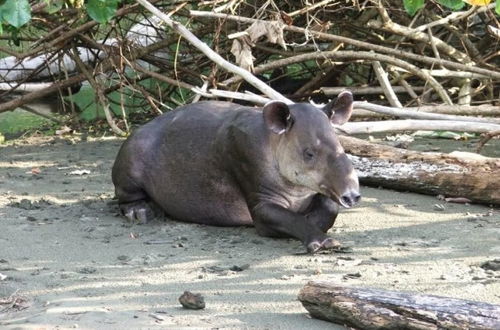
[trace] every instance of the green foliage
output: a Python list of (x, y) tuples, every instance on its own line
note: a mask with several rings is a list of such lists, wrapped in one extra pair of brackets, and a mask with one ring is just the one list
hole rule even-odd
[(495, 10), (498, 15), (500, 15), (500, 0), (497, 0), (495, 6)]
[(52, 123), (50, 120), (46, 119), (34, 114), (19, 109), (15, 111), (0, 113), (0, 134), (13, 134), (21, 132), (32, 129), (37, 129), (43, 126), (49, 125)]
[(406, 11), (410, 16), (414, 16), (418, 10), (419, 10), (424, 7), (425, 2), (424, 1), (426, 0), (403, 0), (403, 4)]
[(88, 15), (94, 20), (100, 23), (106, 23), (113, 18), (116, 12), (119, 0), (88, 0), (86, 6)]
[[(17, 29), (19, 28), (31, 20), (31, 8), (28, 0), (18, 0), (16, 1), (12, 0), (0, 2), (0, 19), (1, 23), (6, 22), (13, 27)], [(0, 34), (4, 33), (3, 32), (3, 24), (0, 24)]]
[(45, 9), (45, 11), (49, 14), (53, 14), (61, 10), (64, 4), (64, 0), (45, 0), (45, 2), (47, 5)]
[(465, 6), (465, 2), (462, 0), (438, 0), (439, 3), (448, 8), (452, 10), (459, 10), (463, 8)]
[[(83, 85), (77, 94), (66, 97), (67, 100), (74, 103), (81, 111), (80, 118), (86, 121), (92, 121), (96, 119), (100, 119), (105, 118), (103, 107), (97, 100), (96, 93), (90, 85)], [(149, 106), (144, 104), (144, 100), (141, 94), (137, 94), (137, 96), (129, 95), (130, 90), (125, 89), (121, 91), (120, 90), (107, 94), (107, 97), (109, 101), (109, 107), (113, 114), (120, 118), (123, 115), (121, 106), (122, 96), (125, 110), (125, 114), (127, 117), (130, 113), (149, 110)], [(146, 79), (138, 83), (146, 89), (154, 89), (158, 88), (158, 82), (153, 79)], [(164, 83), (160, 83), (160, 88), (165, 88)]]

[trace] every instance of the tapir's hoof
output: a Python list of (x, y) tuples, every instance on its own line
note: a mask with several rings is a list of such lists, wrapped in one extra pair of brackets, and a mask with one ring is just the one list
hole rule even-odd
[(320, 250), (321, 248), (321, 244), (318, 242), (315, 241), (310, 243), (307, 246), (307, 251), (312, 254)]
[(322, 248), (327, 249), (332, 249), (339, 248), (341, 245), (339, 241), (335, 240), (332, 238), (328, 238), (322, 242)]
[(317, 241), (310, 242), (307, 246), (307, 251), (312, 254), (324, 249), (334, 249), (340, 247), (340, 242), (337, 241), (332, 238), (325, 238), (321, 243)]
[(136, 222), (140, 224), (145, 224), (150, 220), (154, 218), (154, 213), (149, 205), (144, 201), (138, 201), (130, 203), (124, 203), (119, 205), (121, 213), (131, 222)]

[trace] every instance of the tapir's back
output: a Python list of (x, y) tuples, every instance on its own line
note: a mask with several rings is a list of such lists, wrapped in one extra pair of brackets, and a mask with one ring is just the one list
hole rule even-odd
[(122, 187), (135, 183), (127, 190), (141, 189), (170, 216), (179, 220), (216, 225), (232, 225), (251, 224), (251, 218), (247, 206), (240, 190), (227, 171), (223, 170), (224, 166), (220, 146), (215, 143), (222, 127), (241, 111), (255, 111), (227, 102), (212, 102), (208, 101), (185, 106), (156, 118), (142, 127), (127, 140), (120, 151), (113, 169), (113, 181), (116, 187), (117, 197), (121, 199), (120, 190), (125, 200), (130, 194)]

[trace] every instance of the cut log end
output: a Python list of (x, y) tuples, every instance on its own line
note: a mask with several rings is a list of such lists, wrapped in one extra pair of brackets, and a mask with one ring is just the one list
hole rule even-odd
[(500, 329), (500, 306), (486, 303), (429, 295), (405, 293), (378, 289), (341, 286), (317, 282), (309, 282), (300, 292), (298, 298), (313, 317), (339, 324), (361, 329)]

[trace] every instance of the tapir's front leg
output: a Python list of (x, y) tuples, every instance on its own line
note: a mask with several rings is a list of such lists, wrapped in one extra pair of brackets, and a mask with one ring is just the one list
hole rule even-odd
[(312, 199), (305, 212), (303, 212), (307, 219), (315, 224), (325, 233), (333, 226), (339, 211), (339, 205), (327, 196), (317, 193)]
[(338, 245), (333, 239), (329, 237), (312, 221), (308, 221), (305, 215), (293, 212), (279, 205), (268, 202), (261, 202), (251, 209), (252, 217), (257, 231), (261, 236), (280, 237), (295, 237), (302, 241), (307, 248), (308, 252), (313, 253), (322, 248), (328, 249)]

